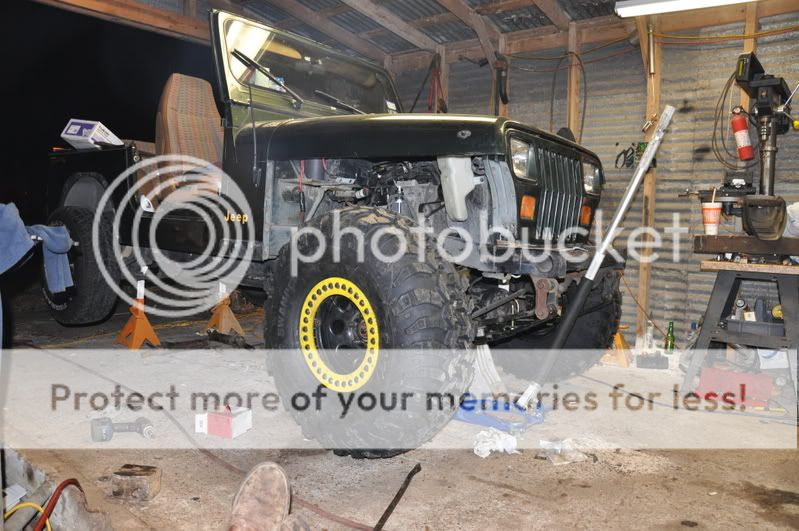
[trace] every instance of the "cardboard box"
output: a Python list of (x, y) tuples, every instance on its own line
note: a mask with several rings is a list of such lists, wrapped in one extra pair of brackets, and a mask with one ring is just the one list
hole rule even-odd
[(242, 407), (227, 407), (223, 410), (195, 415), (195, 432), (208, 434), (230, 439), (235, 438), (252, 428), (252, 413), (251, 409)]
[(102, 145), (122, 146), (123, 142), (101, 123), (97, 121), (71, 119), (62, 132), (61, 137), (73, 147), (76, 149), (100, 149)]

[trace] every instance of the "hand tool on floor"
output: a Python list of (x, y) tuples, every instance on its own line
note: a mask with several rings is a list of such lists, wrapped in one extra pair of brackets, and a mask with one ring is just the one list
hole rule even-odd
[(115, 432), (134, 432), (138, 433), (143, 437), (149, 439), (154, 438), (154, 430), (153, 425), (146, 417), (139, 417), (135, 422), (115, 423), (108, 417), (91, 420), (91, 437), (94, 442), (107, 442), (111, 440)]
[(540, 405), (534, 409), (524, 409), (515, 403), (502, 399), (480, 399), (468, 393), (463, 398), (462, 402), (454, 417), (455, 420), (479, 426), (492, 427), (509, 434), (518, 434), (523, 432), (530, 426), (543, 423), (545, 418), (543, 409)]
[(653, 160), (675, 111), (674, 107), (667, 105), (662, 113), (656, 130), (648, 145), (620, 202), (612, 220), (584, 276), (580, 281), (578, 290), (574, 300), (569, 306), (561, 318), (561, 323), (556, 332), (547, 355), (539, 369), (537, 377), (532, 381), (516, 402), (519, 407), (526, 409), (533, 403), (537, 403), (537, 397), (558, 356), (563, 355), (561, 351), (581, 311), (594, 284), (594, 280), (617, 233), (618, 228), (630, 207), (639, 187)]

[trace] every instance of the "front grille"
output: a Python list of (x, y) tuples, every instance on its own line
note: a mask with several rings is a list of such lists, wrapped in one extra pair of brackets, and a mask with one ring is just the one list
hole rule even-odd
[[(536, 239), (546, 239), (559, 240), (564, 230), (578, 226), (583, 190), (580, 161), (548, 150), (539, 146), (534, 146), (538, 167), (538, 180), (541, 192), (538, 201), (536, 227)], [(579, 235), (572, 233), (566, 237), (565, 242), (574, 242)]]

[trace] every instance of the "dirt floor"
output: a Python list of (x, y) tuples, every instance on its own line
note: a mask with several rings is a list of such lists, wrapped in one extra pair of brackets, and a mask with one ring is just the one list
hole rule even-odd
[[(338, 457), (325, 450), (176, 449), (115, 448), (86, 450), (72, 449), (23, 450), (24, 457), (55, 480), (74, 476), (84, 485), (90, 508), (108, 513), (116, 529), (225, 529), (231, 501), (244, 472), (261, 461), (271, 460), (283, 465), (291, 478), (294, 495), (329, 512), (370, 526), (375, 524), (413, 466), (418, 463), (422, 466), (387, 524), (388, 529), (616, 528), (620, 529), (729, 528), (799, 529), (799, 454), (794, 450), (651, 450), (613, 449), (591, 452), (587, 461), (557, 466), (532, 449), (516, 454), (493, 454), (482, 460), (470, 450), (418, 449), (389, 460), (356, 460)], [(128, 315), (122, 304), (112, 319), (96, 327), (62, 328), (51, 320), (35, 293), (28, 291), (10, 301), (14, 310), (14, 345), (45, 347), (109, 347)], [(144, 503), (120, 502), (108, 496), (107, 475), (124, 463), (158, 465), (163, 471), (162, 490), (154, 500)], [(162, 340), (192, 339), (203, 320), (174, 323), (155, 319)], [(223, 369), (241, 373), (262, 374), (257, 361), (233, 361), (223, 359), (218, 367), (207, 368), (224, 379)], [(348, 529), (296, 503), (293, 508), (315, 529)], [(252, 309), (241, 318), (250, 342), (259, 343), (263, 313)], [(552, 419), (527, 431), (531, 438), (543, 437), (558, 426), (558, 416), (553, 414)], [(588, 375), (608, 378), (607, 368), (596, 367)], [(170, 354), (162, 351), (150, 358), (166, 364)]]

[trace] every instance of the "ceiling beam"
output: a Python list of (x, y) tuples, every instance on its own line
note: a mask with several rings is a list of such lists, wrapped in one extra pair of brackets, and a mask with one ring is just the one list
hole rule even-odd
[[(504, 53), (512, 54), (557, 48), (566, 48), (568, 44), (568, 32), (559, 31), (556, 27), (551, 25), (543, 27), (507, 33), (503, 34), (505, 41)], [(576, 22), (577, 40), (582, 44), (589, 44), (629, 37), (629, 32), (625, 24), (619, 18), (615, 17), (603, 17)], [(477, 39), (447, 44), (447, 61), (454, 62), (463, 59), (478, 60), (484, 57), (482, 47)], [(429, 54), (419, 51), (393, 55), (392, 64), (395, 72), (426, 68), (429, 63)]]
[[(459, 20), (455, 15), (449, 12), (444, 12), (432, 16), (426, 17), (409, 22), (409, 24), (415, 28), (421, 28), (442, 23), (445, 23)], [(372, 38), (376, 36), (391, 32), (382, 26), (377, 28), (360, 33), (357, 35), (363, 38)]]
[[(744, 22), (746, 14), (746, 4), (728, 6), (660, 15), (659, 20), (660, 31), (666, 33)], [(503, 34), (507, 40), (507, 53), (519, 53), (568, 47), (568, 32), (559, 31), (553, 26), (544, 27)], [(630, 36), (630, 21), (611, 16), (601, 17), (577, 21), (578, 41), (582, 44), (599, 43)], [(393, 55), (392, 64), (395, 72), (426, 68), (429, 63), (429, 54), (418, 52), (407, 52)], [(447, 57), (449, 62), (458, 61), (460, 57), (474, 60), (482, 57), (482, 50), (478, 40), (471, 40), (447, 44), (448, 52)], [(792, 13), (796, 12), (796, 0), (759, 0), (758, 5), (758, 16), (762, 18)]]
[(207, 44), (211, 41), (207, 19), (190, 17), (179, 13), (149, 6), (133, 0), (35, 0), (40, 3), (90, 16), (179, 38)]
[[(321, 10), (316, 13), (325, 18), (329, 18), (345, 12), (351, 11), (350, 7), (344, 4), (342, 4), (334, 7)], [(280, 27), (284, 29), (292, 29), (305, 23), (305, 21), (303, 20), (292, 17), (292, 18), (287, 19), (280, 22)]]
[(532, 0), (534, 4), (538, 7), (557, 28), (563, 31), (568, 31), (571, 20), (569, 16), (558, 3), (557, 0)]
[(390, 31), (418, 47), (427, 50), (435, 51), (438, 45), (435, 41), (384, 7), (376, 4), (369, 0), (341, 0), (346, 4), (370, 18)]
[[(660, 32), (669, 33), (683, 30), (696, 29), (712, 26), (717, 26), (741, 22), (745, 21), (747, 4), (743, 3), (714, 8), (709, 8), (680, 12), (668, 13), (659, 15)], [(797, 12), (796, 0), (759, 0), (758, 5), (758, 14), (760, 18)]]
[(336, 41), (364, 55), (381, 63), (385, 60), (386, 53), (373, 44), (344, 29), (320, 12), (313, 11), (295, 0), (268, 0), (273, 4), (293, 17), (331, 37)]
[(505, 11), (517, 9), (524, 7), (530, 6), (531, 2), (530, 0), (506, 0), (499, 2), (481, 5), (476, 7), (475, 10), (478, 14), (484, 15), (493, 14)]
[(464, 0), (438, 0), (438, 2), (474, 31), (477, 35), (478, 39), (488, 61), (492, 63), (497, 59), (496, 49), (494, 45), (493, 40), (499, 41), (500, 33), (492, 24), (486, 24), (485, 19), (474, 11)]

